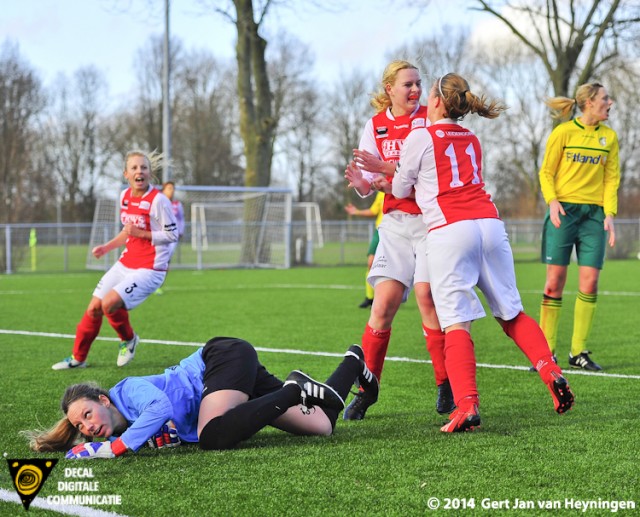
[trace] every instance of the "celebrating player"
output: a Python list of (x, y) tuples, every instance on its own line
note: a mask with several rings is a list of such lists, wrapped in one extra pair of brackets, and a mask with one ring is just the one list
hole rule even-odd
[(541, 307), (540, 323), (555, 357), (562, 297), (572, 250), (575, 245), (579, 269), (579, 286), (575, 304), (573, 332), (569, 357), (569, 366), (592, 371), (602, 370), (600, 366), (591, 360), (586, 345), (593, 322), (596, 305), (599, 274), (603, 266), (606, 246), (606, 232), (610, 232), (608, 242), (612, 248), (615, 243), (614, 218), (617, 212), (617, 192), (620, 181), (618, 138), (614, 130), (600, 123), (607, 120), (613, 102), (607, 91), (600, 83), (580, 85), (574, 99), (559, 97), (549, 99), (547, 103), (559, 120), (566, 120), (578, 106), (582, 115), (559, 125), (553, 130), (547, 142), (543, 163), (539, 174), (543, 196), (549, 206), (544, 223), (541, 259), (547, 266), (546, 280)]
[(104, 315), (121, 340), (117, 360), (117, 366), (124, 366), (134, 358), (139, 339), (129, 321), (129, 311), (138, 306), (164, 282), (171, 257), (178, 239), (177, 224), (169, 201), (164, 194), (150, 184), (151, 174), (162, 167), (163, 155), (154, 153), (148, 155), (141, 151), (131, 151), (125, 157), (124, 176), (130, 186), (121, 193), (120, 199), (122, 231), (107, 243), (94, 247), (92, 253), (97, 259), (119, 247), (126, 246), (118, 261), (105, 273), (96, 286), (87, 309), (77, 327), (72, 355), (52, 366), (53, 370), (62, 370), (86, 366), (86, 359), (92, 344), (99, 333)]
[[(371, 371), (380, 379), (390, 339), (392, 322), (402, 302), (406, 300), (413, 284), (425, 336), (427, 349), (431, 355), (438, 392), (436, 410), (443, 415), (453, 411), (453, 399), (444, 364), (444, 337), (434, 308), (428, 281), (427, 268), (420, 265), (425, 259), (423, 245), (426, 232), (419, 208), (414, 199), (397, 199), (386, 193), (383, 208), (383, 217), (379, 227), (379, 242), (368, 279), (374, 290), (374, 302), (362, 338), (366, 362)], [(413, 128), (426, 126), (426, 108), (418, 103), (423, 89), (418, 69), (407, 61), (393, 61), (386, 67), (382, 77), (381, 89), (370, 101), (377, 113), (366, 124), (358, 149), (354, 151), (355, 160), (347, 166), (345, 177), (360, 196), (368, 196), (377, 189), (382, 190), (391, 180), (405, 138)], [(344, 418), (348, 420), (361, 420), (368, 409), (378, 398), (361, 390), (345, 411)]]
[[(216, 337), (174, 366), (157, 375), (125, 378), (107, 392), (92, 384), (76, 384), (66, 389), (61, 405), (65, 416), (50, 431), (25, 433), (31, 438), (31, 449), (42, 452), (69, 450), (66, 458), (111, 458), (141, 448), (170, 419), (181, 441), (198, 442), (203, 450), (229, 449), (246, 440), (268, 425), (299, 435), (332, 435), (339, 412), (344, 408), (344, 399), (355, 381), (374, 393), (378, 388), (377, 380), (366, 367), (362, 350), (358, 344), (349, 347), (341, 363), (324, 384), (297, 370), (291, 372), (284, 383), (271, 374), (259, 363), (257, 353), (252, 345), (240, 338)], [(80, 434), (92, 441), (75, 445)]]
[(436, 309), (445, 334), (445, 363), (457, 408), (450, 416), (450, 421), (440, 429), (444, 432), (456, 432), (472, 430), (480, 424), (479, 399), (476, 381), (476, 361), (470, 331), (472, 321), (486, 316), (475, 290), (476, 286), (483, 292), (494, 316), (507, 334), (529, 359), (552, 394), (556, 412), (563, 413), (572, 407), (574, 398), (560, 368), (553, 360), (542, 330), (532, 318), (525, 314), (516, 285), (513, 257), (503, 222), (499, 218), (497, 209), (484, 187), (482, 172), (482, 151), (479, 140), (472, 132), (457, 123), (468, 113), (475, 113), (486, 118), (496, 118), (506, 107), (496, 101), (489, 101), (472, 93), (466, 80), (457, 74), (449, 73), (437, 80), (430, 90), (428, 100), (428, 117), (432, 124), (428, 127), (414, 130), (406, 139), (392, 186), (392, 193), (400, 199), (412, 194), (413, 189), (428, 228), (427, 243), (427, 262)]

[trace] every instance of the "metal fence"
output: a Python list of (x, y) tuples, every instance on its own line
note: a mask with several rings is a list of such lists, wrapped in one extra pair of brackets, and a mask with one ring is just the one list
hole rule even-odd
[[(17, 273), (45, 273), (85, 271), (90, 251), (89, 246), (92, 223), (42, 223), (38, 224), (0, 224), (0, 271), (6, 274)], [(366, 263), (366, 253), (374, 228), (372, 221), (354, 220), (323, 221), (321, 234), (308, 232), (308, 226), (304, 223), (291, 223), (291, 265), (362, 265)], [(505, 220), (507, 231), (517, 260), (537, 260), (539, 255), (542, 224), (542, 220)], [(616, 235), (616, 244), (614, 248), (607, 248), (607, 259), (621, 259), (640, 258), (640, 219), (620, 219), (615, 221)], [(199, 250), (193, 248), (190, 225), (187, 225), (186, 232), (177, 249), (172, 260), (172, 268), (199, 269), (218, 266), (207, 266), (197, 259)], [(105, 269), (110, 266), (110, 262), (105, 262)]]

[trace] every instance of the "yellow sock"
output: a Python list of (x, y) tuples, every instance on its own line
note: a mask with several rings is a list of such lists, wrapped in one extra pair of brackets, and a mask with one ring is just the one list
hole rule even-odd
[(543, 294), (543, 299), (541, 303), (540, 318), (540, 326), (547, 340), (550, 350), (553, 355), (556, 355), (557, 333), (559, 325), (561, 308), (562, 308), (562, 298), (553, 298)]
[[(374, 290), (372, 286), (366, 281), (366, 275), (365, 278), (365, 295), (367, 299), (372, 300), (374, 297)], [(368, 269), (365, 274), (368, 275), (369, 271)]]
[(571, 347), (571, 355), (575, 357), (584, 351), (586, 347), (586, 343), (590, 333), (595, 313), (597, 298), (597, 294), (586, 294), (579, 291), (575, 303), (573, 333)]

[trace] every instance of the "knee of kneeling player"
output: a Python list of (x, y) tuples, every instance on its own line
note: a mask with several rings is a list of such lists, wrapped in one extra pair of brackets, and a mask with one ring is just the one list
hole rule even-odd
[(328, 414), (325, 418), (315, 420), (309, 431), (310, 434), (321, 436), (328, 436), (332, 435), (335, 427), (335, 422), (337, 419), (337, 414), (335, 419), (331, 418)]
[(203, 450), (223, 450), (230, 449), (236, 446), (238, 442), (237, 437), (233, 436), (233, 434), (227, 426), (221, 425), (222, 421), (222, 417), (216, 417), (207, 423), (200, 433), (199, 440), (199, 447)]

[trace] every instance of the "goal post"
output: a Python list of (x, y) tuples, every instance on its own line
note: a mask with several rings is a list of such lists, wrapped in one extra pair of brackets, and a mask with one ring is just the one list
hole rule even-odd
[(293, 206), (292, 239), (295, 249), (295, 262), (299, 264), (314, 264), (314, 258), (313, 253), (315, 248), (320, 248), (324, 247), (324, 238), (319, 206), (316, 202), (296, 202)]
[[(325, 246), (319, 204), (312, 202), (293, 202), (292, 191), (286, 188), (210, 186), (176, 186), (175, 199), (182, 203), (185, 215), (185, 233), (178, 245), (171, 262), (171, 268), (197, 269), (220, 268), (289, 268), (293, 263), (313, 264), (313, 250)], [(91, 251), (94, 247), (115, 237), (121, 229), (119, 218), (119, 194), (117, 198), (97, 200), (86, 263), (87, 269), (106, 270), (119, 258), (121, 250), (114, 250), (100, 259), (93, 257)]]
[(86, 268), (92, 270), (107, 270), (116, 262), (120, 254), (120, 250), (116, 249), (109, 252), (99, 259), (95, 258), (92, 253), (93, 247), (107, 242), (114, 238), (120, 231), (119, 210), (119, 199), (108, 199), (105, 198), (97, 200), (92, 224), (89, 244), (86, 261)]
[(223, 267), (274, 267), (289, 268), (291, 263), (292, 192), (288, 189), (261, 187), (230, 187), (184, 186), (176, 190), (188, 200), (190, 217), (190, 239), (192, 252), (196, 252), (198, 267)]
[(296, 226), (300, 226), (303, 222), (307, 240), (311, 241), (314, 247), (320, 248), (324, 248), (324, 239), (319, 204), (315, 202), (297, 202), (293, 204), (293, 220)]
[[(293, 256), (292, 233), (292, 216), (293, 212), (292, 191), (284, 188), (256, 187), (190, 186), (176, 186), (174, 199), (182, 203), (186, 219), (185, 232), (171, 260), (171, 268), (199, 269), (216, 268), (290, 268)], [(100, 200), (96, 206), (92, 231), (92, 239), (86, 266), (91, 269), (106, 269), (119, 257), (119, 251), (112, 252), (112, 256), (98, 260), (91, 256), (92, 247), (103, 242), (108, 235), (112, 238), (120, 229), (118, 200)], [(108, 234), (107, 230), (112, 228), (114, 233)]]

